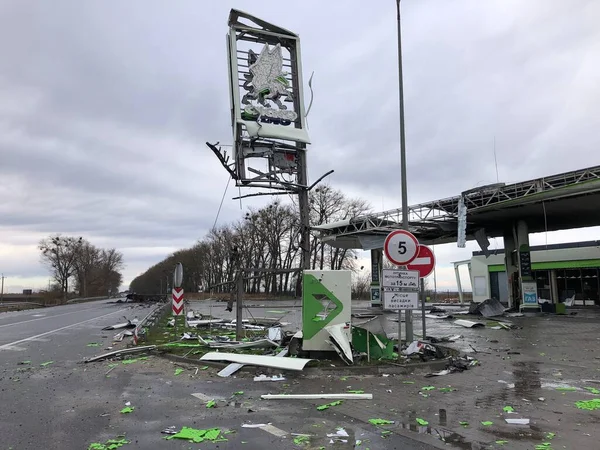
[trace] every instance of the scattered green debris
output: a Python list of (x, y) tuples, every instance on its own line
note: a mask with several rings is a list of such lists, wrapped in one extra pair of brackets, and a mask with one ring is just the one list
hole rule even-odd
[(118, 364), (114, 363), (108, 365), (109, 368), (113, 368), (118, 366)]
[(422, 426), (426, 426), (429, 425), (429, 422), (425, 420), (420, 418), (416, 418), (416, 422), (420, 425)]
[(594, 410), (600, 409), (600, 399), (591, 399), (593, 400), (579, 401), (575, 402), (576, 407), (580, 409), (589, 410), (591, 411)]
[(139, 360), (136, 358), (134, 359), (130, 359), (122, 360), (122, 364), (127, 365), (127, 364), (131, 364), (136, 362)]
[(102, 344), (94, 342), (93, 343), (89, 343), (88, 342), (87, 347), (98, 347)]
[(349, 390), (346, 392), (350, 393), (355, 394), (363, 394), (364, 392), (364, 390)]
[(339, 378), (341, 379), (339, 380), (343, 381), (347, 381), (348, 377), (349, 376), (344, 376)]
[(480, 423), (484, 426), (489, 426), (493, 425), (493, 422), (491, 421), (483, 421)]
[(382, 438), (386, 438), (387, 436), (391, 434), (391, 431), (386, 430), (382, 430), (381, 432), (381, 436)]
[(234, 397), (236, 395), (243, 395), (244, 393), (244, 391), (237, 391), (233, 393)]
[(127, 406), (128, 407), (124, 407), (120, 412), (122, 414), (130, 413), (134, 411), (135, 407), (131, 407)]
[(552, 450), (551, 443), (549, 442), (545, 442), (541, 444), (537, 444), (535, 447), (535, 450)]
[(600, 395), (600, 390), (597, 389), (592, 387), (585, 387), (585, 389), (589, 391), (591, 393), (595, 395)]
[(545, 356), (547, 354), (543, 352), (542, 352), (538, 354), (541, 356)]
[(213, 400), (211, 400), (206, 403), (206, 408), (212, 408), (216, 407), (216, 402)]
[(296, 445), (303, 446), (309, 444), (310, 440), (310, 437), (307, 435), (299, 435), (294, 438), (294, 442)]
[(317, 406), (317, 410), (321, 411), (333, 406), (337, 406), (343, 403), (343, 400), (338, 400), (330, 403)]
[(177, 376), (184, 372), (184, 369), (180, 368), (176, 368), (174, 374), (176, 376)]
[(435, 390), (435, 387), (433, 386), (426, 386), (421, 388), (422, 391), (426, 391)]
[(563, 391), (568, 392), (577, 391), (577, 388), (573, 387), (568, 387), (569, 386), (565, 387), (557, 387), (556, 390), (559, 391)]
[(498, 440), (494, 442), (498, 445), (504, 445), (508, 443), (508, 441), (504, 440)]
[(513, 412), (514, 412), (514, 408), (511, 406), (505, 406), (503, 409), (503, 411), (508, 413)]
[(46, 361), (48, 362), (41, 363), (40, 366), (45, 367), (54, 363), (54, 361)]
[(199, 368), (201, 370), (208, 370), (209, 368), (209, 366), (204, 366)]
[(181, 439), (196, 443), (200, 443), (204, 441), (208, 441), (217, 442), (221, 441), (219, 438), (221, 431), (219, 428), (203, 429), (196, 429), (189, 427), (184, 427), (177, 433), (164, 438), (168, 440), (175, 439)]
[(438, 390), (445, 393), (455, 391), (455, 389), (451, 387), (444, 387), (442, 388), (438, 388)]
[(88, 446), (88, 450), (115, 450), (131, 442), (127, 441), (123, 436), (117, 436), (117, 438), (108, 440), (104, 443), (92, 443)]
[(556, 436), (556, 433), (550, 432), (549, 431), (546, 435), (546, 439), (551, 440)]
[(17, 364), (21, 365), (26, 365), (31, 364), (31, 361), (29, 360), (24, 360), (26, 361), (22, 361)]
[(463, 427), (465, 428), (469, 426), (469, 422), (465, 421), (460, 421), (459, 424)]
[(402, 381), (403, 384), (415, 384), (415, 382), (413, 381)]
[(378, 419), (369, 419), (369, 423), (376, 426), (391, 424), (395, 423), (394, 422), (389, 420), (376, 418)]

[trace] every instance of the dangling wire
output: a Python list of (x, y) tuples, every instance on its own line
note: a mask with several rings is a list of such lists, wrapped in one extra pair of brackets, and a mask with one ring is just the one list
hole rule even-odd
[(222, 197), (214, 223), (212, 229), (214, 230), (216, 226), (222, 207), (228, 188), (229, 185), (232, 178), (230, 176), (227, 183), (225, 190)]

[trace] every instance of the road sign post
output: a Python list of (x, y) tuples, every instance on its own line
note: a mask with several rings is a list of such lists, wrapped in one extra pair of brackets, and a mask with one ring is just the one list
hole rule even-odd
[(419, 245), (417, 256), (407, 267), (410, 270), (418, 270), (421, 283), (421, 300), (422, 322), (422, 335), (425, 340), (426, 334), (425, 298), (425, 293), (424, 278), (428, 276), (433, 272), (435, 265), (435, 257), (432, 249), (423, 245)]
[[(384, 270), (382, 288), (383, 307), (389, 310), (388, 306), (398, 310), (398, 353), (400, 359), (401, 351), (402, 310), (406, 310), (406, 340), (411, 342), (413, 338), (412, 325), (412, 309), (414, 309), (414, 300), (416, 296), (418, 303), (418, 272), (402, 270), (393, 271)], [(386, 237), (384, 244), (384, 252), (389, 261), (398, 266), (405, 266), (410, 263), (417, 257), (419, 244), (415, 236), (407, 230), (395, 230)]]
[[(415, 236), (406, 230), (396, 230), (390, 233), (386, 238), (384, 245), (384, 252), (389, 261), (398, 266), (405, 266), (417, 257), (419, 243)], [(406, 308), (406, 317), (405, 324), (407, 341), (412, 341), (413, 337), (412, 318), (412, 310)], [(398, 324), (399, 344), (400, 346), (401, 326), (401, 310), (399, 310)]]

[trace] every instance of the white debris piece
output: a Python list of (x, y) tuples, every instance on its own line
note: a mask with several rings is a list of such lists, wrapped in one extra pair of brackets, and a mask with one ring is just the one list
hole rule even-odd
[(281, 375), (274, 375), (269, 377), (263, 374), (259, 375), (261, 376), (254, 377), (254, 381), (284, 381), (287, 379)]
[(530, 419), (507, 419), (509, 418), (505, 419), (506, 423), (510, 424), (523, 425), (527, 425), (530, 423)]

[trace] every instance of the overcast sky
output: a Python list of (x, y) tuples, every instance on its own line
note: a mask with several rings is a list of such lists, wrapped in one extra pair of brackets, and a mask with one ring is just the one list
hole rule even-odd
[[(310, 115), (309, 174), (313, 180), (329, 169), (336, 169), (328, 182), (352, 196), (362, 196), (377, 210), (400, 207), (399, 151), (395, 1), (205, 1), (5, 0), (0, 5), (0, 271), (5, 274), (7, 291), (48, 286), (48, 271), (40, 264), (36, 243), (50, 233), (81, 235), (100, 247), (115, 247), (126, 255), (125, 283), (176, 249), (190, 246), (212, 226), (228, 177), (204, 141), (231, 142), (225, 44), (229, 11), (233, 6), (300, 34), (305, 80), (314, 71), (315, 100)], [(593, 0), (403, 0), (403, 38), (409, 201), (415, 203), (456, 195), (473, 186), (496, 182), (493, 147), (495, 137), (500, 181), (514, 182), (600, 164), (600, 84), (600, 2)], [(447, 288), (455, 285), (450, 262), (468, 258), (475, 245), (462, 250), (451, 244), (438, 247), (438, 287)], [(548, 242), (597, 239), (598, 228), (548, 234)], [(243, 214), (231, 188), (219, 217), (219, 224), (238, 219)], [(533, 244), (546, 242), (546, 235), (533, 235)], [(261, 205), (262, 200), (247, 200), (242, 207)], [(491, 247), (502, 247), (500, 238)]]

